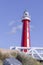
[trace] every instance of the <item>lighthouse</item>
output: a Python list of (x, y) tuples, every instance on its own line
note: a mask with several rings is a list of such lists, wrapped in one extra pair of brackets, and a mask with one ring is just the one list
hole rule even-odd
[[(31, 21), (29, 13), (30, 12), (24, 11), (22, 18), (23, 27), (22, 30), (22, 38), (21, 47), (30, 47), (31, 46), (30, 43), (30, 21)], [(22, 51), (27, 52), (26, 48), (25, 50)]]

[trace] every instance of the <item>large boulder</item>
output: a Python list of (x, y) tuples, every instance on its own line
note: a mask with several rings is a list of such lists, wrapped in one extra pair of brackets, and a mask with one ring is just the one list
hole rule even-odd
[(18, 60), (16, 58), (10, 57), (11, 58), (7, 58), (3, 61), (3, 65), (22, 65), (22, 63)]

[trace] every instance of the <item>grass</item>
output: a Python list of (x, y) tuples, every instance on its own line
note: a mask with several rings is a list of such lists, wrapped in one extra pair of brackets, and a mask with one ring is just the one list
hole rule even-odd
[(20, 52), (17, 56), (17, 59), (22, 62), (23, 65), (40, 65), (42, 64), (31, 57), (26, 55), (26, 54), (21, 53), (20, 55)]
[(4, 53), (1, 49), (0, 54), (0, 65), (3, 65), (3, 60), (4, 60), (9, 57), (13, 57), (12, 56), (19, 60), (23, 65), (43, 65), (43, 64), (42, 64), (31, 57), (26, 55), (25, 53), (14, 50), (7, 50), (5, 51), (4, 49)]

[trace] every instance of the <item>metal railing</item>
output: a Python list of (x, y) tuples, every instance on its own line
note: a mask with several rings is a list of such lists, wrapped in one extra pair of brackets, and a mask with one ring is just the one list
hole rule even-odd
[[(19, 51), (27, 49), (26, 50), (28, 51), (23, 53), (27, 53), (25, 54), (29, 55), (38, 60), (43, 60), (43, 47), (12, 47), (9, 49), (14, 49), (19, 50)], [(23, 52), (24, 51), (22, 51), (22, 52)]]

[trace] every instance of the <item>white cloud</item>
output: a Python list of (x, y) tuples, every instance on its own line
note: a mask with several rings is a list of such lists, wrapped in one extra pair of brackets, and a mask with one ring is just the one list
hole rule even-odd
[(18, 25), (17, 28), (18, 29), (22, 29), (22, 25)]
[(10, 32), (8, 33), (10, 34), (14, 34), (18, 31), (16, 30), (21, 30), (22, 29), (22, 25), (19, 25), (15, 27), (12, 27)]
[(14, 21), (11, 21), (9, 24), (9, 26), (12, 26), (14, 23)]
[(17, 28), (16, 27), (12, 27), (11, 32), (9, 33), (14, 34), (17, 30)]
[(30, 31), (33, 31), (34, 27), (33, 25), (30, 25)]

